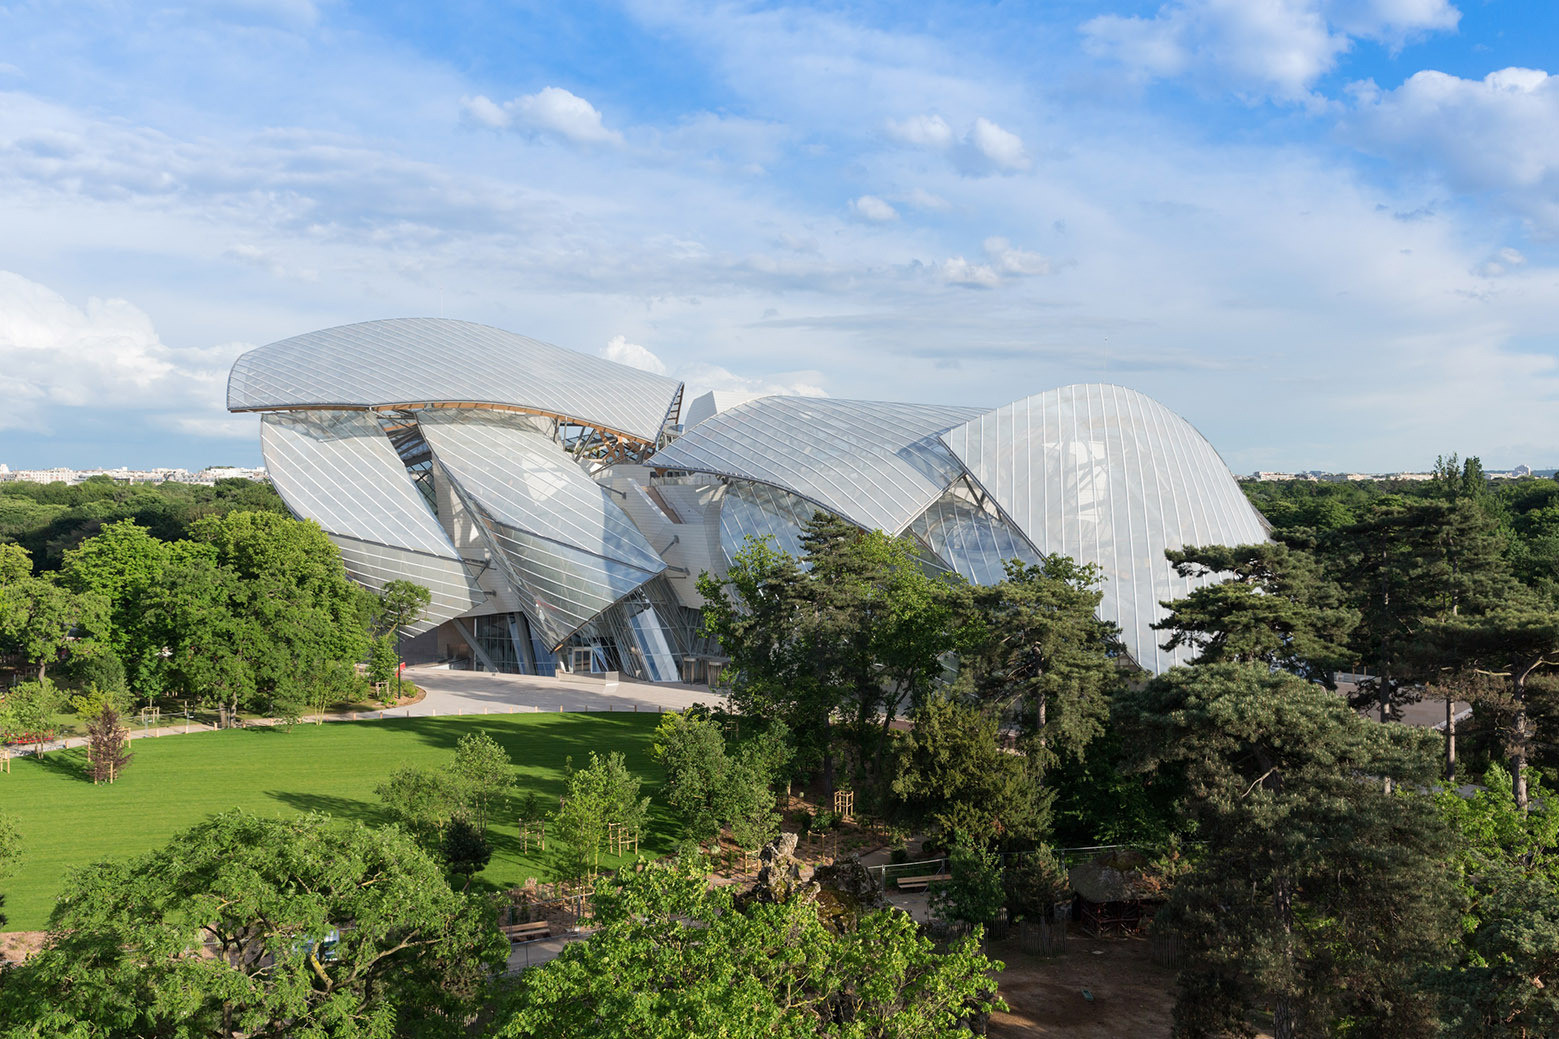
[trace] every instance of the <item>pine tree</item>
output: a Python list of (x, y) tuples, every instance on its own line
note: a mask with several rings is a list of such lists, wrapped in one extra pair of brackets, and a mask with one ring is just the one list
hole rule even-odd
[(111, 705), (106, 705), (87, 723), (88, 747), (91, 773), (94, 783), (114, 782), (134, 757), (128, 750), (129, 734), (127, 727), (123, 726), (117, 710)]

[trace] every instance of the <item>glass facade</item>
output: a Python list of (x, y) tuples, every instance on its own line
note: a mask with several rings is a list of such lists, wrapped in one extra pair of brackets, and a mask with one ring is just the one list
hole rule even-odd
[(1151, 625), (1165, 613), (1160, 605), (1207, 581), (1178, 578), (1163, 555), (1168, 548), (1265, 541), (1266, 527), (1212, 447), (1188, 423), (1137, 391), (1102, 385), (1067, 386), (993, 409), (770, 396), (729, 407), (666, 442), (680, 408), (680, 383), (493, 328), (456, 321), (408, 318), (319, 331), (247, 352), (235, 363), (229, 383), (230, 409), (264, 411), (260, 441), (273, 482), (294, 513), (318, 522), (338, 547), (349, 576), (371, 588), (403, 578), (429, 587), (433, 605), (418, 631), (448, 621), (482, 666), (546, 675), (567, 666), (671, 682), (720, 658), (699, 632), (697, 576), (706, 569), (718, 573), (755, 536), (799, 557), (801, 526), (820, 509), (865, 529), (910, 537), (924, 566), (984, 585), (1002, 580), (1007, 562), (1062, 554), (1099, 566), (1106, 578), (1100, 615), (1120, 626), (1128, 653), (1156, 673), (1184, 659), (1164, 652)]

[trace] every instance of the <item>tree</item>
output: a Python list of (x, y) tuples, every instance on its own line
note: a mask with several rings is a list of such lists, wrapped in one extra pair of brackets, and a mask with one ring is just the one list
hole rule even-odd
[(120, 715), (111, 704), (105, 706), (92, 717), (87, 726), (89, 766), (94, 784), (114, 782), (135, 756), (128, 751), (129, 732), (121, 723)]
[(444, 860), (453, 874), (466, 879), (462, 890), (467, 890), (474, 875), (483, 870), (491, 859), (492, 848), (483, 832), (465, 819), (456, 817), (445, 825), (442, 835), (440, 849)]
[(1428, 659), (1439, 659), (1447, 669), (1467, 670), (1501, 680), (1503, 693), (1494, 701), (1507, 721), (1502, 727), (1507, 746), (1514, 797), (1522, 811), (1529, 805), (1527, 765), (1532, 753), (1535, 736), (1529, 717), (1529, 686), (1534, 678), (1559, 666), (1559, 610), (1532, 594), (1513, 596), (1506, 604), (1479, 615), (1453, 617), (1425, 622), (1420, 632), (1419, 651)]
[(729, 753), (722, 729), (706, 712), (696, 709), (664, 716), (656, 731), (652, 752), (666, 772), (666, 797), (683, 822), (685, 835), (702, 844), (714, 839), (723, 827), (729, 826), (736, 841), (744, 848), (754, 851), (774, 834), (779, 820), (771, 788), (776, 773), (788, 756), (783, 723), (773, 722), (758, 736)]
[(20, 654), (37, 668), (37, 678), (46, 679), (49, 665), (58, 660), (73, 646), (77, 652), (89, 653), (95, 650), (94, 641), (108, 632), (107, 603), (95, 593), (75, 594), (44, 578), (24, 577), (0, 585), (0, 645)]
[(952, 1039), (969, 1035), (965, 1021), (1002, 1007), (991, 972), (1000, 968), (978, 952), (978, 937), (958, 941), (945, 953), (936, 952), (908, 915), (896, 909), (864, 911), (853, 930), (836, 931), (824, 926), (813, 898), (795, 895), (780, 902), (738, 902), (729, 887), (711, 888), (703, 874), (686, 862), (672, 865), (644, 864), (598, 884), (593, 904), (598, 930), (587, 940), (569, 944), (555, 961), (523, 973), (496, 1031), (504, 1039), (627, 1039), (648, 1036), (686, 1036), (694, 1039)]
[(491, 815), (514, 789), (513, 766), (504, 748), (484, 733), (469, 733), (459, 739), (453, 757), (437, 769), (403, 765), (376, 789), (393, 819), (431, 850), (438, 848), (448, 824), (458, 819), (484, 835)]
[[(385, 685), (397, 676), (399, 660), (393, 635), (386, 634), (371, 639), (368, 667), (369, 680), (377, 685)], [(393, 702), (395, 697), (391, 694), (386, 696), (387, 701)]]
[(380, 638), (392, 638), (395, 653), (397, 694), (400, 690), (400, 640), (405, 630), (422, 618), (431, 602), (430, 589), (410, 581), (398, 579), (386, 582), (381, 588), (374, 604), (370, 632)]
[(1172, 633), (1162, 647), (1169, 652), (1185, 646), (1196, 650), (1195, 664), (1222, 662), (1261, 663), (1334, 687), (1334, 674), (1349, 661), (1348, 638), (1359, 619), (1358, 612), (1343, 605), (1343, 591), (1324, 575), (1311, 553), (1278, 542), (1233, 547), (1213, 546), (1169, 550), (1166, 554), (1181, 578), (1201, 579), (1215, 575), (1226, 576), (1218, 583), (1201, 585), (1184, 598), (1161, 604), (1170, 612), (1153, 629)]
[(838, 712), (851, 721), (861, 769), (872, 766), (880, 783), (887, 784), (888, 733), (892, 720), (904, 706), (918, 702), (941, 678), (944, 655), (954, 648), (955, 597), (948, 582), (928, 576), (909, 540), (861, 530), (838, 518), (820, 512), (805, 524), (801, 540), (807, 554), (799, 561), (756, 538), (734, 556), (724, 581), (703, 574), (698, 587), (705, 600), (704, 627), (731, 657), (732, 702), (741, 714), (780, 720), (790, 729), (803, 768), (821, 767), (825, 792), (832, 792), (835, 776), (833, 713)]
[(514, 767), (504, 748), (485, 733), (467, 733), (458, 740), (453, 758), (447, 767), (456, 787), (464, 815), (480, 832), (485, 833), (492, 811), (508, 797), (514, 787)]
[(1426, 989), (1438, 997), (1446, 1035), (1458, 1039), (1547, 1035), (1559, 1032), (1559, 987), (1553, 984), (1559, 965), (1559, 834), (1559, 806), (1533, 780), (1531, 809), (1524, 811), (1516, 805), (1508, 773), (1493, 764), (1483, 778), (1482, 788), (1465, 797), (1449, 790), (1440, 795), (1440, 805), (1459, 836), (1453, 861), (1462, 890), (1463, 932), (1453, 963), (1432, 966), (1425, 978)]
[(627, 770), (622, 752), (612, 751), (603, 758), (591, 751), (589, 766), (573, 770), (570, 759), (564, 801), (554, 817), (554, 834), (569, 851), (566, 862), (573, 876), (581, 877), (594, 872), (599, 865), (600, 853), (607, 844), (610, 825), (615, 823), (631, 832), (641, 831), (648, 816), (649, 799), (638, 797), (640, 781)]
[(1062, 755), (1077, 757), (1102, 731), (1109, 709), (1109, 693), (1118, 676), (1118, 630), (1095, 616), (1101, 597), (1099, 568), (1053, 555), (1038, 565), (1009, 561), (1006, 579), (993, 586), (970, 588), (971, 612), (960, 634), (960, 656), (978, 699), (1014, 714), (1029, 753), (1041, 772)]
[(1000, 856), (980, 844), (961, 839), (952, 848), (949, 858), (949, 880), (937, 884), (930, 897), (931, 906), (942, 916), (966, 923), (985, 926), (995, 921), (1006, 900)]
[(274, 821), (230, 811), (180, 834), (165, 848), (127, 861), (102, 863), (71, 873), (52, 915), (46, 947), (13, 972), (0, 1008), (0, 1028), (7, 1036), (134, 1035), (196, 1037), (460, 1035), (489, 979), (504, 964), (508, 948), (482, 900), (451, 891), (438, 864), (398, 831), (336, 825), (321, 815)]
[(421, 619), (431, 602), (431, 592), (425, 587), (406, 580), (391, 580), (382, 585), (374, 604), (371, 632), (377, 636), (394, 634), (414, 625)]
[(41, 743), (55, 731), (55, 717), (64, 706), (65, 696), (50, 680), (23, 682), (0, 695), (0, 734), (13, 738), (29, 736), (31, 742)]
[(1049, 803), (1023, 757), (1007, 752), (1002, 746), (995, 718), (987, 711), (947, 696), (932, 696), (912, 714), (913, 725), (900, 742), (898, 767), (892, 788), (900, 811), (914, 824), (929, 823), (947, 839), (959, 833), (983, 843), (1003, 837), (1018, 840), (1035, 839), (1044, 828)]
[(162, 648), (146, 627), (143, 610), (147, 594), (161, 582), (164, 570), (179, 549), (155, 537), (132, 519), (105, 524), (97, 534), (64, 553), (59, 582), (76, 593), (94, 593), (108, 604), (109, 625), (106, 638), (127, 675), (139, 689), (142, 676), (151, 670)]
[[(1432, 1004), (1413, 984), (1416, 968), (1441, 961), (1453, 926), (1455, 902), (1445, 867), (1450, 836), (1432, 800), (1420, 791), (1434, 781), (1433, 736), (1402, 726), (1377, 725), (1358, 716), (1339, 697), (1316, 685), (1260, 665), (1218, 664), (1175, 669), (1117, 698), (1116, 718), (1142, 772), (1176, 762), (1186, 770), (1189, 793), (1184, 807), (1205, 843), (1191, 873), (1177, 883), (1159, 923), (1179, 930), (1187, 951), (1175, 1008), (1176, 1036), (1250, 1034), (1246, 1016), (1254, 1006), (1272, 1005), (1276, 1039), (1332, 1033), (1345, 1018), (1353, 1034), (1412, 1036), (1433, 1034)], [(1395, 794), (1371, 780), (1395, 779)]]

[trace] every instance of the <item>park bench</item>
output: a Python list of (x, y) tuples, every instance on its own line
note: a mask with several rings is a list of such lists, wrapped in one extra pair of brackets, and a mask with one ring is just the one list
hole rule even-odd
[(501, 925), (500, 929), (511, 943), (521, 943), (544, 939), (550, 936), (550, 925), (545, 921), (533, 921), (535, 922)]
[(951, 878), (949, 874), (926, 875), (901, 877), (895, 878), (899, 890), (905, 892), (923, 892), (927, 890), (929, 884), (949, 881)]

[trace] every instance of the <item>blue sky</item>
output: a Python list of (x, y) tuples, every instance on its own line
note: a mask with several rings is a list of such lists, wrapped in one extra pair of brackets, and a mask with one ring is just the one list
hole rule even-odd
[(376, 317), (441, 314), (481, 321), (682, 377), (693, 391), (718, 388), (993, 406), (1072, 381), (1120, 382), (1159, 399), (1202, 429), (1234, 469), (1424, 469), (1438, 453), (1480, 454), (1490, 467), (1559, 464), (1559, 89), (1559, 5), (1490, 0), (1200, 0), (967, 4), (351, 3), (346, 0), (217, 0), (199, 5), (0, 3), (0, 461), (17, 466), (257, 463), (257, 420), (222, 411), (226, 369), (241, 350), (315, 328)]

